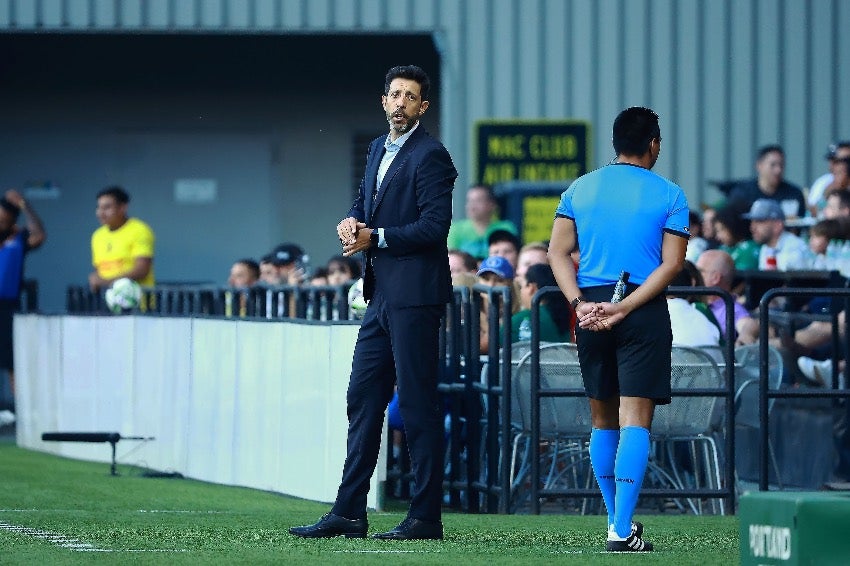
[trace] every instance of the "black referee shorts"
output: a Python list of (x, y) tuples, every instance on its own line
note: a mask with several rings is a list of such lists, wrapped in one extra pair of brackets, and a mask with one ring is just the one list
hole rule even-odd
[[(672, 334), (670, 318), (665, 298), (662, 294), (631, 313), (609, 331), (593, 331), (576, 327), (577, 349), (585, 387), (588, 397), (599, 400), (606, 400), (614, 396), (636, 397), (653, 399), (657, 405), (668, 404), (671, 400), (671, 364)], [(607, 302), (611, 300), (614, 285), (584, 288), (582, 295), (592, 302)], [(631, 291), (637, 287), (629, 286)]]

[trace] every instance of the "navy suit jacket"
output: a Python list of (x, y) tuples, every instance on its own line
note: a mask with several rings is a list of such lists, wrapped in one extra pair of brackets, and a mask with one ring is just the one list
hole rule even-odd
[(429, 135), (420, 124), (396, 155), (385, 175), (374, 202), (372, 197), (377, 181), (377, 172), (383, 155), (386, 135), (372, 141), (368, 150), (365, 175), (361, 181), (358, 194), (348, 214), (372, 228), (383, 228), (387, 248), (370, 247), (364, 254), (364, 297), (370, 300), (378, 289), (392, 308), (448, 303), (451, 297), (451, 281), (448, 263), (447, 238), (452, 216), (452, 192), (457, 173), (446, 147)]

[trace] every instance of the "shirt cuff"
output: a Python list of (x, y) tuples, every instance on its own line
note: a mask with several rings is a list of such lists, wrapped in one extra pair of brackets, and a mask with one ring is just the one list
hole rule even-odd
[(380, 248), (387, 248), (388, 246), (384, 236), (384, 228), (377, 228), (379, 237), (378, 246)]

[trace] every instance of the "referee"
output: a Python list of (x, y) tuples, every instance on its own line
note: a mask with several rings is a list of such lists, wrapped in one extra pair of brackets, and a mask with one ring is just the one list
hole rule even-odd
[[(671, 402), (671, 357), (672, 335), (664, 291), (683, 265), (689, 233), (688, 202), (680, 187), (651, 171), (660, 154), (661, 138), (657, 114), (646, 107), (632, 107), (621, 112), (613, 123), (613, 145), (617, 158), (610, 164), (576, 179), (562, 195), (556, 213), (548, 256), (559, 286), (577, 313), (576, 339), (579, 359), (592, 416), (590, 447), (591, 463), (608, 512), (607, 551), (626, 552), (652, 551), (652, 544), (643, 540), (643, 525), (632, 520), (648, 460), (651, 424), (655, 406)], [(616, 282), (623, 271), (631, 274), (622, 302), (611, 302)], [(580, 259), (577, 272), (569, 254), (579, 249)]]

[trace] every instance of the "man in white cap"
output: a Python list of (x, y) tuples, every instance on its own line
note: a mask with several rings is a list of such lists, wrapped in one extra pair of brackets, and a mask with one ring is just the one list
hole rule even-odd
[(759, 269), (784, 271), (810, 269), (812, 262), (812, 255), (805, 241), (784, 228), (785, 216), (781, 206), (777, 201), (770, 199), (758, 199), (752, 205), (748, 213), (743, 214), (743, 217), (750, 220), (750, 230), (756, 243), (762, 244), (759, 257)]

